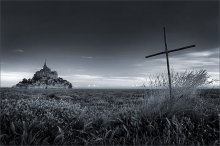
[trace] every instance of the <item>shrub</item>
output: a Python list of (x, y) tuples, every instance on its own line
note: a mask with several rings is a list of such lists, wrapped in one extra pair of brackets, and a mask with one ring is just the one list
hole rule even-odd
[(161, 74), (151, 76), (148, 78), (150, 86), (153, 90), (150, 93), (150, 98), (147, 100), (158, 103), (159, 104), (166, 102), (174, 103), (181, 99), (185, 100), (189, 100), (189, 98), (192, 98), (197, 96), (195, 95), (199, 93), (197, 89), (213, 83), (213, 80), (209, 80), (209, 76), (206, 70), (202, 69), (198, 71), (187, 71), (180, 73), (173, 70), (171, 72), (171, 83), (172, 95), (171, 99), (167, 99), (169, 98), (169, 89), (168, 91), (169, 85), (168, 78), (166, 73), (159, 73)]
[(25, 77), (22, 81), (22, 83), (28, 83), (28, 81)]

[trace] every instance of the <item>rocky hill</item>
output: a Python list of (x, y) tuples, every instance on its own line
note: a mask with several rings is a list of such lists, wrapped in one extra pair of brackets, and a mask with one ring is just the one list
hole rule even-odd
[(30, 88), (37, 89), (46, 89), (53, 88), (68, 89), (72, 88), (72, 84), (66, 80), (62, 79), (63, 78), (58, 77), (58, 75), (56, 71), (51, 71), (51, 69), (47, 67), (46, 62), (45, 60), (45, 63), (43, 67), (44, 68), (39, 71), (37, 71), (34, 75), (32, 79), (27, 79), (25, 78), (20, 82), (14, 86), (12, 87), (15, 88), (23, 88), (32, 89)]

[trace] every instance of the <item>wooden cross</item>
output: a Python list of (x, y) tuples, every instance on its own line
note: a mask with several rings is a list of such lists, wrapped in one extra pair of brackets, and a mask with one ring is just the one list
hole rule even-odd
[(196, 45), (185, 46), (185, 47), (180, 48), (172, 50), (168, 50), (167, 45), (166, 36), (166, 32), (165, 27), (163, 27), (164, 39), (165, 47), (165, 51), (163, 52), (161, 52), (147, 56), (144, 58), (149, 58), (155, 56), (163, 54), (167, 54), (166, 55), (167, 68), (168, 74), (169, 86), (170, 98), (172, 97), (172, 93), (171, 80), (170, 72), (169, 61), (168, 53), (169, 53), (182, 50), (189, 48), (195, 47)]

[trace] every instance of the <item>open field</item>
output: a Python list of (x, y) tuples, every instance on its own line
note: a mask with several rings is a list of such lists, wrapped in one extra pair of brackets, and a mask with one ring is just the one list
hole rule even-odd
[(208, 144), (215, 145), (219, 144), (219, 125), (220, 101), (218, 89), (201, 90), (185, 95), (180, 96), (176, 94), (174, 99), (169, 99), (164, 90), (82, 90), (78, 89), (74, 90), (33, 90), (1, 88), (1, 144), (25, 144), (29, 145), (34, 144), (49, 144), (53, 145), (57, 144), (72, 145), (128, 145), (155, 144), (159, 145), (164, 144), (173, 144), (177, 145), (190, 144)]

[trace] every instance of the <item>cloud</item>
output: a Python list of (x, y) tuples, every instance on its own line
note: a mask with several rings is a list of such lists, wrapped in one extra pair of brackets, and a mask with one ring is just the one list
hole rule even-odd
[(25, 51), (22, 49), (16, 49), (12, 51), (15, 53), (23, 53)]
[(81, 58), (86, 59), (93, 59), (93, 57), (91, 56), (81, 56)]
[[(94, 85), (96, 86), (93, 88), (105, 88), (112, 87), (110, 88), (131, 87), (136, 87), (144, 85), (142, 84), (148, 82), (148, 77), (151, 75), (155, 75), (161, 73), (167, 73), (166, 64), (166, 60), (165, 55), (160, 58), (154, 58), (146, 60), (144, 59), (137, 61), (130, 65), (128, 70), (118, 70), (114, 68), (108, 72), (106, 71), (99, 70), (92, 72), (91, 70), (87, 69), (77, 70), (75, 67), (69, 73), (65, 72), (59, 74), (59, 76), (71, 82), (74, 87), (83, 88), (88, 88), (88, 86), (92, 87)], [(219, 49), (213, 49), (206, 51), (194, 52), (177, 55), (170, 55), (170, 67), (174, 69), (174, 71), (179, 72), (183, 72), (187, 69), (188, 70), (193, 70), (206, 69), (208, 73), (212, 79), (219, 79)], [(2, 86), (12, 86), (20, 81), (24, 78), (31, 78), (35, 72), (30, 73), (28, 72), (10, 72), (2, 71), (1, 74), (1, 78)], [(80, 66), (80, 69), (84, 66)]]
[(220, 48), (214, 48), (216, 49), (212, 49), (208, 51), (206, 51), (192, 52), (188, 53), (184, 56), (191, 57), (214, 57), (212, 56), (217, 57), (219, 56), (216, 56), (220, 54), (219, 53), (220, 49), (219, 51)]
[(132, 66), (139, 67), (145, 66), (143, 65), (145, 64), (138, 63), (136, 64), (132, 64)]
[[(209, 78), (215, 79), (219, 79), (219, 69), (219, 48), (215, 48), (217, 49), (212, 49), (204, 51), (186, 53), (184, 54), (174, 55), (176, 54), (170, 54), (169, 59), (170, 64), (170, 68), (174, 69), (175, 72), (183, 72), (187, 70), (195, 70), (206, 69), (208, 73), (211, 77)], [(157, 58), (157, 57), (139, 62), (138, 62), (134, 65), (133, 63), (133, 67), (141, 73), (145, 74), (146, 77), (152, 75), (154, 75), (160, 73), (165, 73), (167, 72), (166, 61), (165, 55), (160, 58)]]
[(196, 57), (207, 57), (213, 54), (213, 52), (209, 51), (205, 51), (201, 52), (194, 52), (186, 54), (189, 56)]
[(89, 88), (93, 88), (98, 87), (94, 84), (89, 84), (88, 86)]
[(31, 73), (23, 72), (1, 72), (1, 80), (16, 80), (14, 79), (19, 80), (20, 79), (21, 81), (21, 79), (30, 77), (33, 75)]
[[(73, 75), (69, 75), (59, 76), (69, 81), (73, 84), (74, 87), (79, 88), (103, 88), (108, 87), (112, 88), (125, 87), (136, 87), (140, 86), (144, 83), (145, 77), (141, 76), (137, 77), (133, 76), (103, 76), (99, 75), (81, 74), (77, 74)], [(1, 86), (4, 87), (10, 87), (16, 84), (24, 78), (32, 78), (33, 74), (34, 73), (24, 72), (8, 72), (5, 71), (1, 72)]]
[(80, 75), (78, 74), (74, 74), (76, 75), (71, 75), (61, 76), (63, 77), (71, 82), (72, 82), (74, 87), (85, 88), (89, 87), (90, 88), (109, 88), (107, 87), (114, 88), (119, 88), (119, 87), (123, 88), (140, 87), (146, 80), (144, 75), (142, 76), (117, 76), (99, 75), (94, 75), (84, 74)]
[[(147, 60), (143, 59), (139, 62), (136, 62), (130, 65), (131, 70), (127, 71), (119, 72), (117, 70), (113, 71), (108, 74), (106, 72), (102, 72), (98, 73), (98, 72), (92, 74), (88, 71), (82, 71), (82, 74), (76, 73), (78, 74), (70, 74), (64, 77), (72, 82), (81, 87), (87, 87), (95, 84), (97, 88), (104, 87), (135, 87), (142, 86), (145, 82), (147, 86), (149, 75), (156, 75), (160, 73), (167, 73), (166, 64), (166, 59), (164, 54), (163, 58), (153, 58)], [(183, 72), (187, 70), (195, 70), (206, 69), (208, 73), (213, 79), (218, 77), (217, 74), (219, 71), (219, 60), (218, 55), (219, 51), (217, 47), (217, 49), (213, 49), (206, 51), (194, 52), (182, 54), (177, 55), (173, 54), (169, 56), (170, 62), (170, 67), (176, 72)]]
[(85, 75), (81, 75), (75, 74), (77, 75), (70, 75), (70, 77), (77, 79), (87, 80), (94, 79), (101, 79), (104, 77), (93, 75), (89, 75), (83, 74)]
[(16, 84), (24, 78), (32, 78), (33, 74), (32, 76), (32, 73), (26, 72), (8, 72), (2, 71), (1, 74), (1, 86), (4, 87), (8, 87), (12, 86)]

